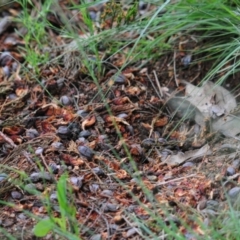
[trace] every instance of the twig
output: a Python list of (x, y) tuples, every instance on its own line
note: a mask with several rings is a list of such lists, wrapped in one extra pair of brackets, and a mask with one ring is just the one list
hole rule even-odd
[(146, 74), (146, 75), (150, 82), (152, 86), (156, 93), (159, 97), (161, 100), (161, 93), (160, 95), (156, 88), (148, 74)]
[(192, 174), (190, 175), (178, 178), (163, 182), (156, 184), (156, 186), (159, 186), (164, 185), (169, 183), (178, 181), (188, 178), (197, 177), (201, 177), (196, 175), (198, 174)]
[(140, 230), (139, 230), (137, 226), (135, 226), (128, 220), (126, 216), (123, 215), (123, 218), (127, 224), (128, 224), (133, 228), (134, 228), (137, 233), (142, 237), (144, 237)]
[(44, 154), (40, 154), (40, 156), (44, 165), (48, 171), (50, 174), (51, 172), (51, 171), (47, 164), (43, 155)]
[(94, 172), (88, 163), (87, 160), (85, 161), (84, 162), (87, 167), (88, 169), (89, 167), (89, 169), (98, 180), (102, 185), (103, 183), (96, 173)]
[(160, 83), (155, 70), (153, 70), (153, 73), (158, 87), (161, 97), (163, 97), (163, 94), (162, 89), (160, 85)]
[[(0, 136), (8, 143), (13, 147), (15, 148), (19, 147), (11, 140), (13, 139), (11, 139), (7, 136), (1, 131), (0, 132)], [(37, 169), (36, 165), (35, 164), (29, 157), (29, 153), (27, 151), (23, 150), (22, 152), (23, 154), (30, 163)]]
[(176, 51), (174, 51), (174, 60), (173, 64), (174, 70), (174, 76), (175, 82), (177, 87), (179, 87), (178, 81), (176, 75)]

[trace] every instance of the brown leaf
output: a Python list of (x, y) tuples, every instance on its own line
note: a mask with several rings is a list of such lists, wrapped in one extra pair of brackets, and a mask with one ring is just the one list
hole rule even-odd
[(165, 115), (164, 117), (157, 120), (156, 120), (154, 125), (157, 127), (161, 127), (165, 126), (168, 122), (168, 119)]
[(91, 116), (86, 119), (82, 122), (82, 129), (85, 130), (87, 126), (88, 127), (89, 127), (95, 124), (96, 120), (96, 118), (93, 114), (93, 116)]
[(118, 179), (122, 179), (121, 180), (128, 178), (129, 177), (128, 173), (124, 170), (122, 169), (118, 171), (117, 171), (116, 175)]
[(9, 127), (5, 127), (3, 128), (3, 132), (7, 134), (8, 135), (18, 135), (23, 133), (24, 131), (23, 127), (17, 126), (11, 126)]
[(17, 88), (15, 91), (15, 92), (18, 97), (22, 97), (26, 95), (28, 93), (28, 89), (26, 88)]

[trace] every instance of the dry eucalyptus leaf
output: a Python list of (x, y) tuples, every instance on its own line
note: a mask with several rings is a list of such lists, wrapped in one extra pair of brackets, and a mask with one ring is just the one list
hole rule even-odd
[(213, 120), (212, 126), (214, 131), (218, 131), (222, 133), (224, 135), (228, 137), (236, 137), (236, 135), (240, 133), (240, 113), (237, 113), (234, 115), (235, 114), (231, 115), (223, 116), (220, 118), (214, 121)]
[(179, 165), (185, 162), (186, 161), (191, 161), (196, 159), (200, 157), (206, 156), (211, 154), (213, 152), (210, 150), (210, 146), (207, 144), (201, 148), (197, 150), (188, 151), (184, 153), (183, 152), (179, 152), (175, 155), (169, 156), (171, 157), (164, 162), (165, 163), (168, 165), (173, 166)]
[(198, 108), (201, 113), (203, 113), (204, 116), (207, 117), (209, 116), (209, 107), (212, 105), (210, 99), (211, 101), (211, 96), (208, 96), (204, 90), (204, 88), (203, 87), (199, 87), (192, 85), (192, 84), (185, 81), (183, 81), (186, 85), (185, 93), (188, 101), (197, 108)]
[(233, 110), (237, 105), (235, 98), (229, 91), (222, 87), (209, 81), (204, 83), (202, 87), (198, 87), (191, 84), (186, 81), (180, 81), (186, 84), (186, 88), (185, 93), (187, 96), (187, 100), (193, 105), (198, 108), (201, 113), (206, 117), (221, 116), (225, 113), (227, 113)]
[(228, 90), (223, 87), (213, 83), (209, 81), (209, 82), (204, 83), (203, 86), (204, 91), (207, 96), (213, 96), (214, 94), (215, 104), (221, 109), (225, 109), (223, 110), (227, 113), (231, 111), (237, 107), (236, 99), (235, 98)]
[(193, 104), (185, 98), (177, 97), (173, 97), (169, 99), (166, 104), (170, 109), (172, 111), (176, 111), (177, 117), (178, 115), (181, 119), (182, 118), (193, 120), (201, 126), (204, 126), (204, 116), (198, 108)]

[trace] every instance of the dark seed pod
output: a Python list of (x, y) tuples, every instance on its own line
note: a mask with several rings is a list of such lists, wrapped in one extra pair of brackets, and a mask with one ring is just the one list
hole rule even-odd
[(77, 187), (79, 189), (82, 187), (83, 183), (83, 177), (71, 177), (70, 179), (71, 183)]
[(208, 200), (207, 203), (207, 207), (206, 205), (207, 209), (211, 209), (217, 211), (219, 206), (219, 202), (215, 200)]
[(17, 95), (13, 93), (12, 93), (8, 95), (8, 98), (11, 100), (15, 100), (17, 97)]
[(151, 138), (148, 138), (143, 140), (141, 145), (143, 145), (141, 146), (145, 148), (148, 149), (154, 146), (155, 142), (155, 140)]
[(98, 184), (91, 184), (90, 183), (89, 188), (92, 193), (97, 193), (97, 192), (99, 189), (100, 188)]
[(113, 77), (114, 83), (119, 84), (124, 84), (126, 81), (126, 77), (122, 74), (118, 75), (117, 75)]
[(9, 77), (11, 73), (10, 74), (10, 70), (9, 66), (5, 66), (2, 68), (4, 76)]
[(59, 88), (62, 88), (63, 85), (65, 80), (64, 78), (61, 78), (57, 80), (57, 84)]
[(71, 105), (73, 101), (72, 100), (70, 97), (64, 95), (64, 97), (63, 95), (60, 99), (60, 103), (64, 106), (68, 106)]
[(84, 146), (79, 146), (78, 149), (80, 154), (85, 157), (89, 160), (91, 160), (93, 158), (94, 154), (92, 150), (88, 147)]
[(27, 129), (26, 132), (26, 137), (29, 139), (33, 139), (39, 136), (39, 134), (37, 130), (35, 129)]
[(114, 195), (113, 191), (106, 189), (104, 190), (100, 193), (101, 196), (108, 197), (112, 197)]
[(97, 15), (95, 11), (89, 11), (89, 13), (88, 13), (90, 18), (91, 18), (92, 21), (96, 21), (97, 19)]
[(96, 175), (101, 176), (105, 175), (104, 171), (100, 168), (98, 167), (94, 167), (96, 168), (92, 168), (92, 170)]
[(51, 170), (51, 171), (53, 174), (57, 174), (60, 167), (61, 166), (59, 166), (55, 163), (53, 162), (49, 164), (49, 166)]
[(46, 172), (34, 172), (36, 173), (32, 173), (30, 176), (30, 180), (35, 183), (35, 182), (42, 181), (50, 181), (50, 183), (53, 179), (50, 173)]
[(60, 142), (54, 142), (50, 145), (54, 148), (57, 149), (59, 149), (63, 148), (63, 144)]
[(78, 137), (79, 133), (81, 129), (79, 124), (77, 122), (73, 122), (69, 124), (68, 128), (70, 131), (72, 135), (72, 136), (74, 139), (75, 141)]
[(92, 133), (88, 130), (84, 130), (79, 133), (79, 138), (82, 137), (86, 138), (90, 136), (91, 134)]
[(37, 155), (41, 155), (43, 153), (44, 149), (42, 147), (38, 147), (35, 151), (36, 156)]
[(91, 236), (90, 240), (101, 240), (102, 239), (102, 235), (100, 234), (95, 234)]
[(72, 136), (72, 134), (68, 127), (66, 126), (60, 126), (57, 131), (58, 136), (64, 139), (68, 138)]
[(102, 207), (104, 212), (116, 212), (118, 210), (119, 206), (116, 204), (109, 203), (105, 203)]
[(182, 166), (182, 167), (186, 167), (191, 168), (189, 167), (194, 167), (196, 165), (194, 163), (189, 161), (189, 162), (184, 163)]
[(232, 166), (233, 168), (238, 169), (240, 166), (240, 160), (238, 159), (237, 159), (232, 162)]
[(191, 64), (192, 55), (189, 54), (187, 55), (182, 58), (182, 62), (184, 66), (185, 67), (189, 66), (190, 62)]
[(0, 173), (0, 182), (6, 179), (8, 175), (5, 173)]
[(234, 187), (228, 191), (228, 196), (232, 199), (236, 199), (240, 192), (240, 187)]
[(57, 192), (55, 190), (50, 196), (50, 200), (57, 200)]
[(24, 196), (19, 192), (17, 191), (12, 191), (11, 193), (11, 197), (14, 199), (20, 199)]
[(235, 172), (235, 168), (231, 166), (229, 166), (226, 171), (226, 175), (229, 176), (230, 176), (234, 175), (236, 171)]
[(89, 114), (86, 110), (78, 110), (77, 113), (77, 115), (83, 118), (87, 117)]

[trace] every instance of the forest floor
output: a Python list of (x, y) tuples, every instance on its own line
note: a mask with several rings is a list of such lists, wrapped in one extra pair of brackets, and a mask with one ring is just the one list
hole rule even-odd
[[(111, 39), (104, 38), (88, 49), (88, 35), (84, 30), (88, 28), (82, 14), (71, 8), (71, 1), (63, 1), (46, 14), (49, 25), (35, 30), (30, 39), (26, 38), (33, 30), (26, 28), (27, 24), (31, 25), (31, 19), (38, 18), (39, 27), (43, 21), (38, 15), (42, 6), (41, 1), (32, 1), (34, 5), (28, 4), (26, 10), (19, 3), (12, 3), (0, 11), (0, 190), (1, 201), (0, 220), (2, 233), (10, 239), (35, 239), (34, 234), (38, 236), (45, 235), (44, 239), (221, 239), (226, 232), (216, 231), (226, 226), (230, 218), (226, 214), (236, 202), (240, 189), (238, 185), (240, 180), (238, 140), (234, 134), (222, 130), (222, 135), (216, 135), (210, 130), (196, 123), (195, 115), (181, 119), (186, 112), (182, 109), (178, 118), (167, 101), (173, 96), (185, 96), (186, 87), (198, 86), (212, 67), (214, 62), (201, 60), (204, 54), (191, 56), (191, 52), (202, 47), (204, 43), (198, 40), (198, 35), (180, 32), (178, 36), (173, 36), (171, 50), (163, 51), (155, 48), (150, 51), (158, 57), (149, 60), (147, 54), (127, 64), (128, 54), (134, 46), (132, 39), (138, 39), (138, 34), (128, 32), (114, 36), (112, 40), (129, 42), (120, 50), (113, 49)], [(103, 19), (101, 23), (92, 24), (100, 31), (107, 31), (118, 24), (118, 17), (111, 15), (111, 9), (115, 9), (117, 5), (99, 4), (85, 9), (92, 21), (98, 16)], [(57, 14), (61, 9), (64, 13), (67, 19), (71, 19), (71, 26), (80, 39), (79, 43), (63, 35), (64, 19)], [(234, 74), (222, 85), (223, 91), (238, 93), (236, 80), (240, 74)], [(37, 224), (39, 220), (51, 217), (52, 225), (47, 229)], [(143, 15), (148, 11), (155, 12), (154, 7), (143, 6), (138, 10)], [(123, 17), (130, 9), (121, 5)], [(154, 41), (154, 36), (148, 36), (148, 40)], [(211, 96), (211, 102), (218, 95)], [(26, 20), (26, 11), (30, 17)]]

